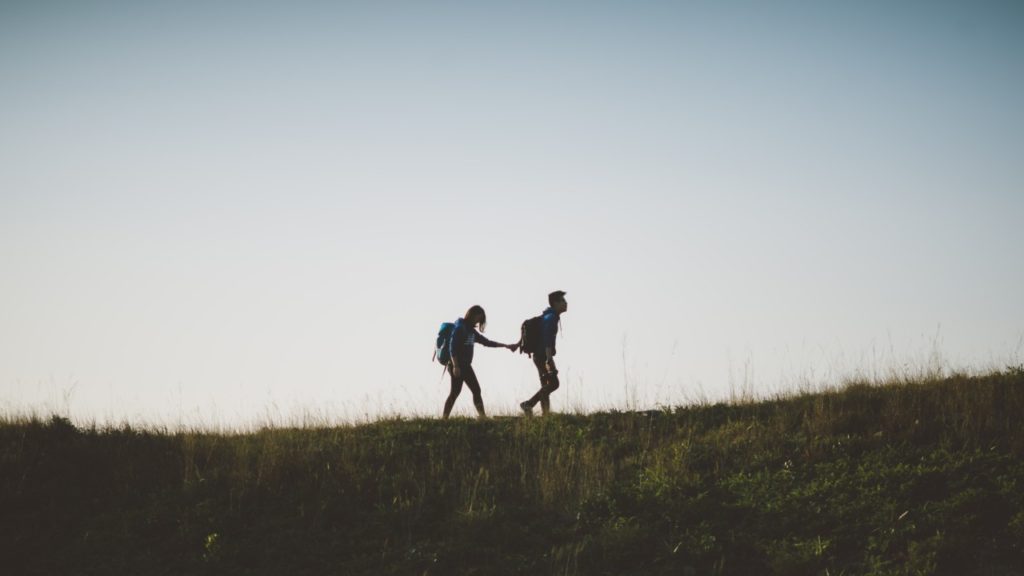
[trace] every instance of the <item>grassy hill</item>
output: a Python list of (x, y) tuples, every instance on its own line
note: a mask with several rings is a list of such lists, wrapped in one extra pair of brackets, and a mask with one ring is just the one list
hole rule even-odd
[(5, 574), (700, 574), (1023, 574), (1024, 564), (1024, 369), (986, 375), (888, 384), (852, 384), (840, 390), (760, 402), (698, 406), (655, 412), (555, 416), (547, 419), (393, 420), (342, 428), (268, 429), (246, 434), (166, 433), (133, 429), (78, 429), (65, 420), (8, 419), (0, 424), (0, 570)]

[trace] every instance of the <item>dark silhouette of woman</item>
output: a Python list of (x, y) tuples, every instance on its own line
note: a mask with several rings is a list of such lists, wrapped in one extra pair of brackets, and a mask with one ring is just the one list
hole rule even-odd
[(468, 386), (473, 395), (473, 401), (480, 418), (486, 417), (479, 381), (472, 367), (474, 345), (478, 343), (488, 347), (501, 347), (515, 351), (515, 344), (503, 344), (489, 340), (480, 333), (485, 330), (487, 320), (485, 311), (480, 305), (474, 305), (467, 310), (465, 316), (457, 320), (450, 340), (451, 360), (449, 367), (451, 378), (451, 391), (445, 403), (443, 417), (447, 420), (464, 383)]

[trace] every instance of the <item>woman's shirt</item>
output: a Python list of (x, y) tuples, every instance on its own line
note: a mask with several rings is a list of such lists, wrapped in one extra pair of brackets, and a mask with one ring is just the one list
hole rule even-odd
[(457, 361), (461, 365), (467, 365), (471, 363), (473, 358), (474, 346), (477, 342), (488, 347), (501, 347), (502, 344), (491, 341), (477, 331), (474, 327), (469, 325), (462, 317), (455, 321), (455, 327), (452, 333), (450, 345), (453, 361)]

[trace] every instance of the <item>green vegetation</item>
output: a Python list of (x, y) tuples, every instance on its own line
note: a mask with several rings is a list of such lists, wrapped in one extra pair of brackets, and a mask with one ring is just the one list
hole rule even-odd
[(1016, 368), (999, 373), (884, 384), (853, 383), (838, 390), (748, 403), (707, 405), (654, 412), (555, 416), (547, 419), (393, 420), (342, 428), (268, 429), (246, 434), (172, 433), (132, 429), (78, 429), (65, 419), (10, 419), (0, 424), (0, 566), (5, 574), (774, 574), (1016, 574), (1024, 565), (1024, 369)]

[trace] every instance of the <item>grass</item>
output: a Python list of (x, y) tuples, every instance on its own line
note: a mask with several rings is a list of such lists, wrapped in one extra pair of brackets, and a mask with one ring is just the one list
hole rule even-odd
[(651, 411), (476, 420), (394, 419), (353, 426), (264, 429), (246, 433), (172, 432), (131, 428), (77, 428), (64, 418), (7, 418), (0, 425), (0, 566), (9, 574), (724, 574), (1021, 574), (1024, 560), (1024, 368), (976, 376), (939, 377), (889, 383), (853, 383), (836, 390), (771, 399)]

